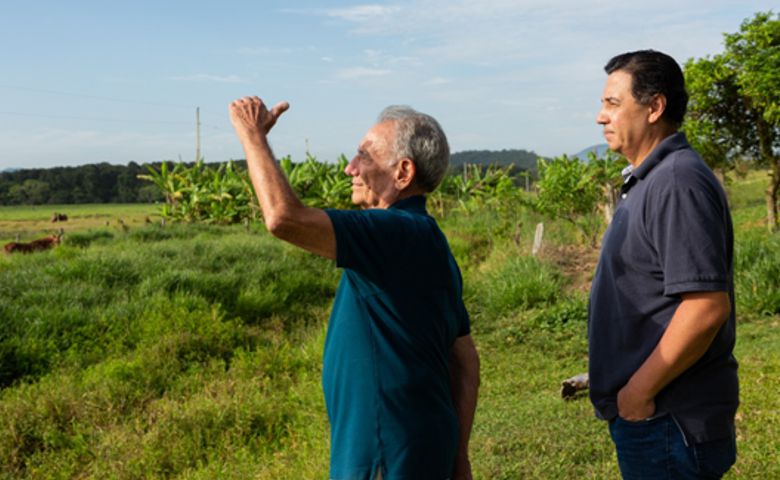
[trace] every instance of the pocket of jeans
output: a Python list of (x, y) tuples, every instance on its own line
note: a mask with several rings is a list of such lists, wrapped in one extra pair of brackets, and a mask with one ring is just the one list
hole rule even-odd
[(649, 417), (645, 419), (634, 421), (625, 419), (619, 415), (615, 417), (616, 421), (619, 421), (626, 425), (639, 426), (650, 425), (656, 423), (660, 420), (665, 418), (668, 414), (666, 411), (661, 413), (656, 413)]

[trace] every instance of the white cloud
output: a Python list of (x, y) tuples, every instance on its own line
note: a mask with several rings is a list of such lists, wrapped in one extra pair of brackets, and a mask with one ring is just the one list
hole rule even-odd
[(325, 10), (324, 13), (327, 17), (335, 18), (358, 23), (370, 21), (374, 21), (378, 19), (387, 18), (395, 14), (401, 10), (399, 6), (387, 6), (372, 4), (368, 5), (358, 5), (351, 7)]
[(238, 54), (249, 56), (287, 55), (304, 52), (311, 52), (316, 51), (316, 47), (309, 45), (304, 46), (275, 46), (241, 47), (236, 50)]
[(433, 77), (423, 82), (424, 85), (429, 86), (439, 86), (448, 84), (452, 83), (452, 80), (450, 79), (445, 78), (441, 77)]
[(351, 79), (382, 77), (391, 74), (393, 71), (386, 69), (382, 69), (362, 67), (353, 67), (338, 71), (336, 75), (337, 78), (346, 80)]
[(242, 83), (246, 83), (248, 81), (237, 75), (229, 75), (223, 76), (199, 73), (190, 75), (168, 77), (171, 80), (179, 81), (198, 82), (227, 83), (231, 83), (235, 84)]

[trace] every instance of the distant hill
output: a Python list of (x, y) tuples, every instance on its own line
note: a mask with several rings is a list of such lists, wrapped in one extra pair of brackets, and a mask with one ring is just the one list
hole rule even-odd
[(588, 161), (588, 154), (591, 152), (595, 152), (597, 157), (601, 157), (604, 156), (609, 147), (607, 144), (598, 144), (586, 148), (575, 154), (572, 156), (578, 158), (583, 161)]
[(450, 168), (454, 170), (460, 169), (466, 164), (476, 164), (485, 166), (492, 165), (504, 166), (515, 165), (515, 172), (526, 171), (536, 172), (537, 161), (540, 157), (535, 152), (518, 149), (506, 150), (495, 151), (487, 150), (472, 150), (457, 152), (450, 155)]

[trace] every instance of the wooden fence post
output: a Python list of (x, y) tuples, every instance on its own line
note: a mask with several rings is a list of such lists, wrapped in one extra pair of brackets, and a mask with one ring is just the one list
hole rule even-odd
[(543, 222), (537, 223), (532, 250), (532, 256), (536, 256), (541, 249), (542, 245), (544, 230)]

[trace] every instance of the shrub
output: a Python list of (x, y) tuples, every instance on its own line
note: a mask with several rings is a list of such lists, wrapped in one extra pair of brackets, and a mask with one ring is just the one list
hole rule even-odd
[(738, 314), (741, 311), (755, 315), (772, 315), (780, 313), (780, 257), (780, 237), (760, 231), (748, 231), (737, 237), (735, 244), (735, 294)]
[(490, 316), (501, 316), (517, 310), (534, 308), (554, 303), (559, 297), (563, 280), (561, 274), (553, 267), (540, 261), (535, 257), (519, 255), (513, 255), (504, 259), (501, 264), (490, 269), (484, 274), (477, 287), (477, 298), (474, 299), (480, 310)]

